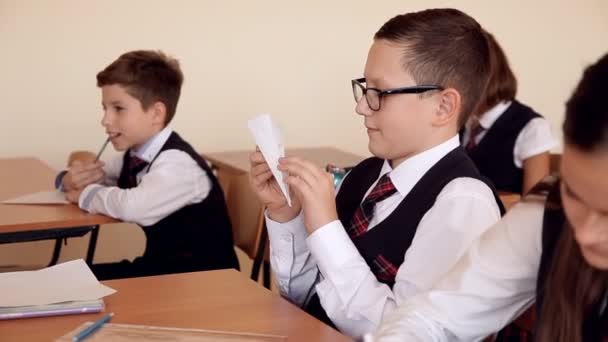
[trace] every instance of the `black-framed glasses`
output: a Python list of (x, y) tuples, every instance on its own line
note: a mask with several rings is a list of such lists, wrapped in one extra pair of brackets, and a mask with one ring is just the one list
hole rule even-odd
[(354, 99), (357, 103), (365, 96), (368, 105), (371, 110), (376, 111), (380, 111), (382, 97), (395, 94), (418, 94), (433, 90), (443, 90), (443, 87), (435, 85), (420, 85), (388, 89), (383, 90), (375, 88), (368, 88), (363, 84), (367, 82), (365, 78), (359, 78), (351, 81)]

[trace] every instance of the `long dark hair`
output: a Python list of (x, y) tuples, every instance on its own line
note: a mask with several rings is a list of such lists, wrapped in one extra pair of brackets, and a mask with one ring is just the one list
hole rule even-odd
[[(566, 223), (558, 242), (545, 284), (545, 295), (541, 311), (541, 319), (538, 325), (537, 342), (579, 342), (583, 340), (583, 327), (586, 319), (596, 314), (608, 286), (608, 272), (594, 268), (586, 262), (576, 241), (571, 227)], [(604, 149), (608, 152), (608, 106), (604, 105), (605, 92), (608, 87), (608, 54), (585, 70), (583, 77), (566, 105), (566, 114), (563, 129), (565, 143), (585, 152), (593, 152)]]

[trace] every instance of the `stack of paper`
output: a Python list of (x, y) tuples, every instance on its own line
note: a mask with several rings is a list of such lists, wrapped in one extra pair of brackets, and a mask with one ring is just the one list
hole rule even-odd
[(84, 261), (79, 259), (36, 271), (29, 271), (0, 273), (0, 293), (4, 294), (0, 298), (0, 319), (6, 319), (92, 312), (98, 312), (104, 309), (102, 298), (116, 291), (99, 283)]

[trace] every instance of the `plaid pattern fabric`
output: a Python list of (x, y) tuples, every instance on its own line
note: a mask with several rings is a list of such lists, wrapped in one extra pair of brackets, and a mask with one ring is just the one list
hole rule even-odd
[(477, 145), (476, 139), (478, 135), (482, 133), (485, 129), (478, 121), (473, 127), (469, 135), (469, 139), (465, 147), (465, 149), (469, 152), (473, 150)]
[(397, 272), (398, 268), (394, 265), (382, 255), (379, 255), (374, 259), (373, 264), (374, 269), (373, 271), (376, 276), (378, 280), (383, 281), (394, 282)]
[(136, 175), (140, 172), (149, 164), (145, 161), (134, 155), (130, 155), (127, 161), (128, 179), (128, 186), (133, 187), (137, 186), (137, 180)]
[(376, 185), (361, 204), (353, 216), (348, 232), (353, 239), (367, 232), (368, 227), (373, 215), (374, 208), (376, 203), (385, 199), (395, 193), (396, 190), (387, 173), (380, 178)]

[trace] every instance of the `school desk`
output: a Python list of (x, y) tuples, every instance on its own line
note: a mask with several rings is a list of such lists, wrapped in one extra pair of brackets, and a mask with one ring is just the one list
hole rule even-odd
[(106, 310), (102, 313), (0, 321), (0, 340), (5, 341), (51, 341), (73, 330), (84, 322), (97, 320), (107, 313), (114, 312), (111, 323), (116, 323), (228, 331), (288, 336), (287, 342), (307, 342), (311, 341), (328, 342), (350, 341), (350, 339), (306, 313), (277, 294), (265, 289), (236, 270), (220, 270), (215, 271), (187, 273), (103, 281), (104, 284), (117, 290), (116, 293), (105, 298)]
[[(29, 205), (4, 204), (0, 203), (0, 243), (7, 243), (55, 239), (56, 241), (52, 259), (50, 264), (56, 263), (61, 247), (62, 238), (81, 236), (91, 232), (86, 258), (87, 264), (92, 264), (100, 224), (113, 223), (118, 221), (105, 216), (89, 214), (72, 204), (64, 205)], [(31, 193), (50, 190), (54, 189), (54, 182), (57, 172), (40, 160), (35, 158), (6, 158), (0, 160), (0, 201)]]

